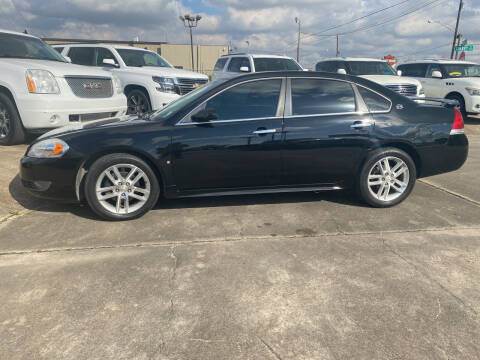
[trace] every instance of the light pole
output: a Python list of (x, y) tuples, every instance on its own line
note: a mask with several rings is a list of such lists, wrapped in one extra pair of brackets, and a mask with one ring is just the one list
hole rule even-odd
[(295, 17), (295, 21), (298, 25), (298, 31), (297, 48), (297, 62), (300, 62), (300, 46), (301, 28), (301, 20), (297, 17)]
[(197, 27), (198, 23), (198, 22), (202, 17), (199, 15), (193, 16), (189, 16), (191, 15), (187, 14), (179, 17), (182, 22), (183, 22), (185, 27), (188, 27), (190, 31), (191, 49), (192, 67), (192, 71), (194, 71), (194, 60), (193, 43), (193, 39), (192, 28)]

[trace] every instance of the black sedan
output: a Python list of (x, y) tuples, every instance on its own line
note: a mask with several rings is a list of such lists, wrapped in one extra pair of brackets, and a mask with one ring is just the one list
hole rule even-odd
[(468, 145), (460, 112), (448, 101), (439, 105), (420, 104), (368, 80), (346, 75), (309, 72), (272, 72), (253, 74), (207, 85), (179, 99), (148, 117), (124, 119), (110, 122), (85, 124), (80, 129), (58, 130), (39, 139), (28, 148), (26, 155), (21, 161), (21, 179), (26, 188), (45, 197), (79, 201), (86, 200), (95, 213), (106, 219), (119, 220), (136, 218), (150, 210), (156, 203), (160, 195), (169, 198), (281, 192), (332, 190), (355, 187), (363, 200), (372, 206), (386, 207), (398, 204), (410, 194), (417, 178), (457, 170), (467, 159)]

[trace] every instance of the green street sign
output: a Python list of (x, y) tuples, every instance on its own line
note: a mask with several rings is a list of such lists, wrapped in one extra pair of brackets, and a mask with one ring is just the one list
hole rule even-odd
[(455, 51), (459, 52), (464, 51), (473, 51), (474, 47), (473, 45), (463, 45), (461, 46), (457, 46), (455, 47)]

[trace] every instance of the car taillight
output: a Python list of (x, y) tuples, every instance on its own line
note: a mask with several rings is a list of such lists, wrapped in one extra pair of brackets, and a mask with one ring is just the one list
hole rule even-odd
[(461, 111), (457, 108), (455, 108), (455, 116), (452, 128), (450, 134), (450, 135), (463, 134), (464, 134), (464, 120)]

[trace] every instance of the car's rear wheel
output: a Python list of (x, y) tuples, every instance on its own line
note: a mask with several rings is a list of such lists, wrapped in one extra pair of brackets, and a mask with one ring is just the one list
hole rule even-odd
[(0, 93), (0, 145), (13, 145), (23, 143), (25, 140), (25, 132), (21, 123), (20, 117), (14, 103), (12, 101), (8, 96), (3, 93)]
[(129, 154), (111, 154), (98, 159), (91, 167), (88, 172), (85, 184), (85, 193), (88, 204), (94, 212), (103, 218), (110, 220), (128, 220), (140, 217), (153, 208), (158, 200), (160, 190), (158, 180), (152, 169), (141, 159)]
[(144, 91), (137, 89), (133, 89), (127, 93), (126, 98), (127, 96), (127, 114), (132, 115), (136, 115), (140, 116), (151, 111), (151, 107), (150, 102), (147, 95)]
[(358, 182), (360, 195), (363, 200), (370, 205), (376, 207), (389, 207), (398, 204), (407, 198), (413, 189), (416, 179), (416, 168), (414, 162), (410, 156), (402, 150), (394, 148), (390, 148), (377, 151), (370, 155), (362, 168)]

